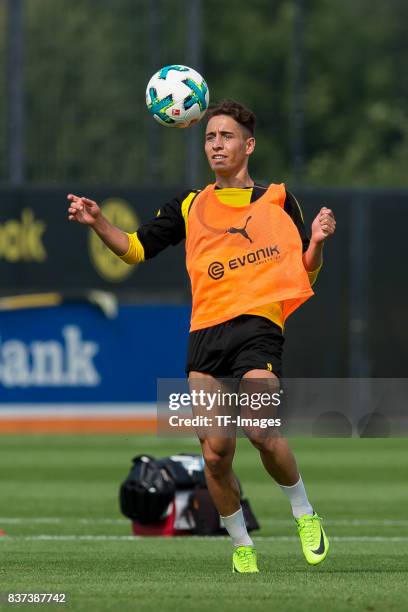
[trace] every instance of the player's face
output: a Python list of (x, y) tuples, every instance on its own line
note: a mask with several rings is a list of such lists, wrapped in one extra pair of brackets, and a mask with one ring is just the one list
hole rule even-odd
[(230, 176), (235, 174), (243, 168), (247, 166), (249, 155), (253, 152), (255, 145), (255, 139), (249, 135), (245, 129), (231, 117), (227, 115), (219, 115), (211, 118), (207, 125), (205, 139), (205, 150), (210, 167), (216, 174), (224, 176)]

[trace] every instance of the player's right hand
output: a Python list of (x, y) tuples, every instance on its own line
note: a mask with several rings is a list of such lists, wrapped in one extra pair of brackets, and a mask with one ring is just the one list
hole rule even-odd
[(75, 221), (82, 224), (90, 225), (94, 225), (97, 220), (101, 215), (101, 211), (97, 203), (85, 197), (80, 197), (73, 194), (68, 194), (67, 198), (70, 202), (68, 210), (68, 219), (71, 221)]

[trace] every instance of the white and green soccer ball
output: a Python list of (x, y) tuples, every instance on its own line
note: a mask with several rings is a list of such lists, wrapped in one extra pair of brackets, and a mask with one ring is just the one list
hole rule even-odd
[(186, 66), (180, 65), (169, 65), (162, 68), (151, 77), (146, 89), (146, 103), (149, 111), (157, 122), (167, 127), (186, 128), (198, 122), (205, 115), (209, 102), (209, 91), (206, 82), (198, 72)]

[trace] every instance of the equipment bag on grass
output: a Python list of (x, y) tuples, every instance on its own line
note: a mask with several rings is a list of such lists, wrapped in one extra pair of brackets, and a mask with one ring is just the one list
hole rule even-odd
[[(211, 535), (224, 534), (225, 530), (220, 523), (220, 518), (207, 489), (204, 474), (204, 463), (201, 455), (180, 454), (160, 459), (156, 459), (148, 455), (139, 455), (133, 459), (133, 465), (128, 476), (121, 486), (119, 498), (122, 513), (132, 521), (133, 534), (138, 535), (183, 535), (194, 534)], [(240, 499), (248, 530), (259, 529), (259, 525), (250, 507), (248, 500)]]

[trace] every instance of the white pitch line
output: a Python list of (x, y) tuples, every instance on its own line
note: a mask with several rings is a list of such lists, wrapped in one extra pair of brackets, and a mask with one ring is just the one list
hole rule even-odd
[(122, 525), (129, 524), (130, 521), (124, 518), (99, 518), (91, 519), (93, 518), (70, 517), (0, 517), (0, 527), (2, 523), (4, 524), (26, 524), (30, 523), (35, 524), (63, 524), (68, 522), (72, 522), (82, 524), (118, 524)]
[[(129, 520), (125, 518), (93, 518), (71, 517), (0, 517), (0, 524), (17, 524), (35, 523), (36, 524), (62, 524), (66, 523), (91, 524), (119, 524), (117, 525), (129, 524)], [(408, 526), (408, 520), (380, 519), (379, 520), (373, 519), (332, 519), (334, 520), (326, 519), (323, 524), (330, 526), (367, 526), (390, 527), (401, 527)], [(284, 525), (293, 526), (294, 522), (290, 519), (277, 519), (269, 518), (267, 519), (262, 519), (261, 523), (269, 525)]]
[[(353, 541), (360, 542), (408, 542), (408, 536), (340, 536), (330, 536), (330, 541), (349, 542)], [(254, 536), (254, 540), (277, 541), (297, 541), (300, 539), (296, 536)]]
[[(324, 525), (347, 526), (385, 526), (383, 527), (391, 526), (408, 526), (408, 520), (386, 519), (324, 519)], [(262, 523), (273, 525), (275, 524), (284, 525), (292, 525), (294, 520), (266, 518), (262, 519)]]
[[(53, 541), (137, 541), (143, 539), (152, 541), (152, 537), (109, 535), (45, 535), (21, 536), (4, 536), (0, 537), (0, 546), (2, 541), (11, 540)], [(361, 536), (331, 536), (330, 540), (341, 542), (408, 542), (408, 537)], [(299, 539), (295, 536), (254, 536), (255, 541), (297, 542)], [(196, 540), (208, 540), (221, 539), (226, 540), (229, 536), (192, 536)], [(170, 541), (174, 542), (174, 538), (155, 536), (164, 541)], [(177, 541), (180, 541), (181, 537), (176, 537)]]

